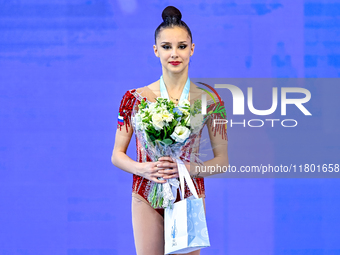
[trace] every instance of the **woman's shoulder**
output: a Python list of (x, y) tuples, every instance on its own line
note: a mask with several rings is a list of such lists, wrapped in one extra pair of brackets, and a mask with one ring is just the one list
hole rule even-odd
[(203, 96), (206, 99), (207, 105), (212, 105), (219, 101), (220, 99), (218, 95), (206, 89), (196, 85), (195, 83), (194, 85), (190, 87), (191, 98), (194, 100), (202, 100)]
[(154, 82), (139, 89), (149, 89), (153, 91), (158, 90), (159, 90), (159, 80), (158, 80)]
[(142, 87), (136, 88), (136, 96), (140, 99), (144, 98), (145, 99), (150, 100), (156, 97), (158, 97), (160, 96), (159, 85), (159, 80), (152, 83)]
[(138, 93), (142, 92), (147, 89), (151, 90), (155, 90), (159, 89), (159, 80), (156, 81), (150, 84), (140, 87), (136, 87), (128, 90), (127, 93), (128, 91), (133, 92), (138, 92)]
[(155, 90), (159, 89), (159, 81), (156, 81), (152, 83), (142, 87), (137, 87), (129, 89), (128, 90), (124, 92), (123, 98), (129, 97), (127, 98), (129, 98), (133, 97), (138, 100), (144, 99), (146, 95), (153, 91), (157, 91)]
[(130, 96), (132, 95), (133, 96), (137, 97), (138, 95), (139, 94), (144, 90), (146, 86), (142, 87), (137, 87), (129, 89), (124, 92), (123, 97)]

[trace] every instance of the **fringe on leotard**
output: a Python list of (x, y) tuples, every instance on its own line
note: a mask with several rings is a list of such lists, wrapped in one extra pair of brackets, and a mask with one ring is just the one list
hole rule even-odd
[(136, 90), (134, 89), (132, 90), (128, 90), (124, 95), (121, 101), (119, 112), (117, 128), (119, 128), (121, 131), (121, 127), (125, 124), (126, 130), (127, 133), (128, 131), (128, 127), (132, 126), (131, 125), (131, 115), (133, 107), (136, 101), (136, 98), (134, 94), (133, 94)]
[[(220, 119), (224, 119), (227, 120), (226, 116), (223, 118), (220, 113), (214, 113), (209, 117), (211, 118), (209, 122), (211, 123), (209, 125), (214, 134), (215, 137), (217, 132), (223, 137), (221, 138), (228, 141), (227, 128), (227, 124), (218, 124), (214, 126), (214, 120)], [(216, 105), (214, 104), (210, 106), (207, 111), (209, 112), (209, 111), (214, 109)], [(220, 106), (224, 106), (224, 102), (222, 101), (220, 104)], [(225, 114), (226, 115), (226, 112), (224, 112)]]

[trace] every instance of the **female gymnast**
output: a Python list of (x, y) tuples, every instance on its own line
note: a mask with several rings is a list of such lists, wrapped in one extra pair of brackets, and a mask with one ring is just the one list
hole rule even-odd
[[(133, 133), (133, 128), (131, 124), (131, 116), (134, 105), (139, 103), (143, 98), (150, 102), (155, 102), (155, 98), (162, 96), (161, 85), (165, 86), (168, 97), (177, 105), (183, 97), (191, 101), (200, 97), (204, 92), (191, 82), (188, 76), (188, 70), (190, 58), (194, 53), (195, 45), (192, 41), (192, 34), (186, 23), (181, 20), (182, 16), (180, 11), (172, 6), (167, 6), (162, 13), (163, 22), (155, 29), (155, 44), (153, 48), (155, 54), (160, 60), (162, 68), (162, 75), (160, 79), (146, 86), (129, 90), (124, 94), (119, 111), (119, 118), (114, 147), (111, 159), (115, 166), (133, 175), (132, 196), (132, 222), (136, 251), (137, 255), (164, 255), (164, 209), (154, 209), (147, 199), (150, 183), (165, 183), (167, 179), (178, 178), (178, 171), (176, 161), (170, 157), (160, 157), (157, 162), (151, 162), (150, 158), (136, 137), (137, 161), (131, 159), (126, 153), (129, 144)], [(212, 119), (207, 124), (214, 155), (214, 159), (203, 163), (211, 164), (228, 165), (226, 125), (220, 128), (212, 126)], [(185, 162), (198, 194), (202, 198), (205, 208), (205, 196), (204, 177), (209, 176), (210, 172), (197, 172), (191, 167), (189, 162)], [(216, 105), (212, 99), (208, 103), (208, 111), (213, 110)], [(185, 198), (192, 195), (186, 184), (185, 186)], [(184, 90), (185, 86), (190, 86), (190, 91), (186, 96)], [(186, 254), (196, 255), (200, 254), (200, 249)], [(178, 190), (176, 202), (180, 200), (180, 195)], [(157, 179), (162, 176), (163, 180)]]

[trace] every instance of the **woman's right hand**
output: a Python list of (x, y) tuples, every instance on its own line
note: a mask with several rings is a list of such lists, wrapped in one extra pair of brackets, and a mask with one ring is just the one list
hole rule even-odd
[(139, 167), (136, 174), (154, 182), (162, 184), (162, 183), (166, 183), (166, 180), (159, 180), (158, 177), (162, 177), (165, 175), (157, 172), (160, 170), (165, 170), (162, 168), (157, 167), (157, 164), (161, 163), (157, 161), (158, 162), (143, 162), (139, 164)]

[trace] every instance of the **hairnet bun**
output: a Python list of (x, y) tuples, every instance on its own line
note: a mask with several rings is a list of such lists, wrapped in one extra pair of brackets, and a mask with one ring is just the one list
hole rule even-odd
[(163, 10), (162, 15), (163, 21), (166, 23), (179, 24), (181, 20), (182, 16), (181, 12), (175, 7), (173, 6), (168, 6)]

